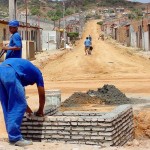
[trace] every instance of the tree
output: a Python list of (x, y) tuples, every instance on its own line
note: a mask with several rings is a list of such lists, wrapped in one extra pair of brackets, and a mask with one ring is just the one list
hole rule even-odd
[(35, 7), (33, 7), (32, 9), (31, 7), (30, 13), (31, 11), (31, 15), (37, 15), (37, 16), (41, 14), (39, 9)]
[(55, 22), (60, 19), (60, 17), (56, 15), (54, 15), (51, 19), (54, 23), (54, 29), (55, 27)]

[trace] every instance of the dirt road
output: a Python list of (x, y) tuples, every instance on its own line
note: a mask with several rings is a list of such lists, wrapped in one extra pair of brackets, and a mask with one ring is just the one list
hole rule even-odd
[[(89, 21), (86, 25), (84, 34), (81, 40), (77, 41), (76, 45), (73, 50), (68, 52), (63, 55), (56, 56), (57, 59), (44, 59), (48, 57), (43, 55), (43, 59), (39, 58), (32, 63), (36, 63), (41, 61), (44, 67), (40, 66), (44, 77), (46, 90), (53, 89), (60, 89), (62, 93), (62, 98), (63, 100), (69, 96), (76, 91), (81, 91), (83, 92), (92, 89), (94, 90), (101, 87), (105, 84), (112, 84), (114, 85), (128, 96), (145, 98), (150, 99), (150, 60), (140, 56), (136, 54), (132, 48), (127, 48), (123, 46), (119, 45), (112, 41), (108, 40), (103, 41), (98, 39), (99, 33), (100, 31), (96, 21)], [(38, 103), (37, 99), (38, 99), (36, 88), (36, 86), (30, 86), (26, 88), (27, 97), (29, 96), (28, 102), (30, 106), (34, 109)], [(85, 39), (89, 34), (92, 36), (92, 43), (94, 48), (91, 55), (85, 55), (84, 51), (84, 47), (83, 43)], [(145, 114), (140, 116), (144, 122), (143, 116), (147, 118), (147, 121), (145, 126), (150, 128), (150, 116), (148, 113), (150, 112), (150, 108), (147, 108)], [(0, 132), (6, 135), (4, 131), (4, 126), (2, 125)], [(44, 62), (46, 62), (44, 66)], [(144, 131), (142, 127), (143, 133)]]
[[(62, 90), (62, 93), (70, 93), (74, 91), (84, 91), (88, 89), (101, 87), (105, 84), (113, 84), (121, 90), (126, 93), (145, 94), (145, 93), (149, 95), (150, 91), (150, 61), (139, 56), (134, 54), (131, 48), (119, 47), (114, 43), (109, 43), (108, 41), (104, 41), (98, 40), (99, 31), (99, 27), (96, 23), (98, 21), (89, 21), (86, 26), (86, 30), (81, 40), (77, 44), (77, 45), (72, 52), (67, 53), (58, 59), (53, 61), (50, 61), (42, 70), (45, 80), (46, 88), (58, 88)], [(85, 39), (90, 33), (93, 39), (92, 41), (94, 49), (93, 50), (92, 55), (85, 55), (84, 51), (84, 47), (83, 43)]]

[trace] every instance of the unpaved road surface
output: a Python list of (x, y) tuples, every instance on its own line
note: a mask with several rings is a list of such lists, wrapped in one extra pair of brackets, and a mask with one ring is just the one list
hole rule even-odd
[[(41, 54), (37, 58), (33, 63), (40, 67), (44, 77), (46, 90), (56, 89), (60, 89), (62, 93), (62, 100), (64, 100), (68, 97), (75, 92), (84, 92), (90, 89), (96, 90), (97, 88), (101, 87), (105, 84), (109, 84), (114, 85), (129, 97), (141, 99), (145, 99), (150, 100), (150, 60), (137, 54), (135, 50), (131, 48), (127, 48), (118, 44), (111, 40), (107, 40), (103, 41), (98, 39), (100, 31), (99, 27), (96, 23), (99, 21), (91, 20), (86, 24), (85, 31), (81, 40), (77, 41), (76, 45), (72, 51), (62, 51), (57, 54), (53, 55), (49, 55), (49, 53)], [(127, 150), (130, 149), (136, 150), (138, 146), (138, 149), (148, 149), (150, 146), (150, 107), (145, 107), (141, 108), (141, 104), (134, 106), (135, 110), (136, 129), (136, 133), (137, 137), (140, 142), (136, 142), (124, 148)], [(28, 101), (29, 104), (33, 110), (37, 108), (38, 102), (38, 98), (36, 88), (36, 86), (28, 86), (26, 89), (27, 96), (29, 96)], [(85, 55), (84, 50), (84, 45), (83, 45), (85, 38), (90, 34), (92, 37), (92, 43), (94, 48), (91, 55)], [(72, 147), (68, 145), (68, 149), (66, 143), (61, 146), (56, 144), (54, 149), (62, 150), (63, 146), (68, 150), (73, 150), (73, 145)], [(4, 129), (4, 125), (1, 116), (1, 125), (0, 132), (2, 133), (0, 136), (5, 138), (6, 134)], [(89, 147), (84, 148), (85, 150), (91, 149), (90, 145)], [(38, 149), (35, 143), (35, 149)], [(124, 149), (122, 148), (115, 148), (118, 149)], [(148, 140), (142, 140), (146, 138)], [(99, 149), (97, 146), (95, 149)], [(44, 146), (45, 150), (47, 148)]]

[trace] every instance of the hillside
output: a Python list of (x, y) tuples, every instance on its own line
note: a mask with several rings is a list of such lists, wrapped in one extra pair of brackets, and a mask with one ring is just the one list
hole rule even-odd
[[(136, 8), (134, 7), (142, 5), (139, 3), (131, 2), (130, 2), (126, 0), (81, 0), (65, 0), (65, 16), (82, 11), (86, 11), (90, 9), (95, 9), (99, 7), (125, 7), (131, 9)], [(53, 21), (58, 20), (58, 19), (63, 17), (63, 15), (62, 13), (64, 8), (63, 5), (62, 1), (43, 0), (27, 0), (28, 12), (29, 15), (38, 15), (42, 18), (53, 20)], [(0, 0), (0, 11), (5, 12), (8, 14), (8, 6), (9, 0)], [(25, 11), (25, 0), (17, 0), (17, 4), (19, 12), (20, 11)], [(0, 17), (8, 17), (6, 16), (1, 16), (2, 14), (1, 12)], [(142, 7), (144, 6), (140, 6)]]

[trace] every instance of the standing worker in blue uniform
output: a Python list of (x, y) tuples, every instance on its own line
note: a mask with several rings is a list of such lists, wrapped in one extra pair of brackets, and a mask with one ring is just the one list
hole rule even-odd
[(45, 101), (45, 96), (44, 83), (41, 71), (36, 67), (29, 61), (21, 58), (10, 58), (5, 60), (1, 65), (0, 63), (0, 99), (4, 115), (4, 117), (6, 128), (8, 134), (9, 142), (14, 144), (17, 146), (23, 146), (30, 145), (33, 143), (30, 141), (24, 140), (21, 134), (20, 128), (23, 118), (25, 112), (29, 113), (30, 115), (33, 111), (28, 107), (25, 96), (24, 86), (31, 85), (35, 83), (37, 84), (37, 88), (39, 97), (39, 107), (36, 113), (35, 112), (36, 116), (44, 116), (43, 112)]
[(22, 56), (22, 40), (20, 34), (18, 32), (19, 22), (17, 20), (14, 20), (10, 21), (8, 25), (9, 25), (9, 30), (12, 35), (11, 34), (9, 45), (7, 46), (3, 46), (2, 49), (7, 51), (6, 58), (4, 59), (13, 58), (21, 58)]

